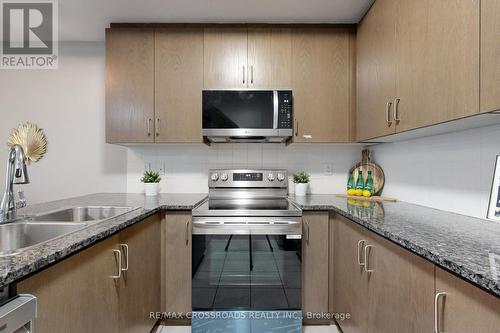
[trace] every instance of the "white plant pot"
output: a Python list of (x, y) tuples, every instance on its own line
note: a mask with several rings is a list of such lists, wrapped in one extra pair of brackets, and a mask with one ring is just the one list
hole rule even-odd
[(160, 189), (159, 184), (160, 183), (144, 183), (145, 196), (154, 196), (158, 195)]
[(307, 194), (308, 186), (310, 184), (306, 183), (296, 183), (295, 186), (295, 195), (298, 196), (304, 196)]

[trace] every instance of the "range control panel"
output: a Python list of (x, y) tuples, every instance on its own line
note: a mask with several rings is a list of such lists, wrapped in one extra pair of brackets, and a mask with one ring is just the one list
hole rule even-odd
[(222, 187), (247, 187), (254, 188), (258, 187), (263, 188), (286, 188), (288, 185), (288, 176), (287, 171), (282, 169), (250, 170), (241, 170), (215, 169), (209, 171), (209, 188)]

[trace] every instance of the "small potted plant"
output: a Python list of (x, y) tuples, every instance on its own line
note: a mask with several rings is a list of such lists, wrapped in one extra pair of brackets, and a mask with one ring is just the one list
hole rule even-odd
[(159, 172), (152, 170), (148, 170), (150, 171), (146, 171), (140, 181), (144, 183), (145, 193), (146, 196), (156, 196), (159, 192), (159, 183), (161, 179)]
[(295, 195), (300, 196), (305, 196), (307, 193), (310, 177), (310, 175), (303, 171), (293, 175), (293, 181), (295, 184)]

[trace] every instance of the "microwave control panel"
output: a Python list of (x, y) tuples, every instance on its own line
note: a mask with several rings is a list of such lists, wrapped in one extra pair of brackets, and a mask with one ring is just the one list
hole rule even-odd
[(291, 90), (278, 90), (278, 129), (293, 129), (293, 95)]

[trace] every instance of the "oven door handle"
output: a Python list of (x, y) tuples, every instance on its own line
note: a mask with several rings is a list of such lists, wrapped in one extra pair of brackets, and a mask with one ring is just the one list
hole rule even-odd
[(269, 221), (262, 220), (262, 221), (251, 219), (233, 219), (228, 221), (213, 218), (211, 219), (201, 219), (199, 220), (193, 219), (192, 223), (193, 227), (192, 234), (236, 234), (243, 235), (247, 234), (262, 235), (302, 235), (302, 222), (299, 220), (295, 221), (291, 219), (277, 220), (268, 219)]
[(267, 222), (253, 221), (232, 221), (228, 222), (212, 220), (213, 221), (193, 221), (193, 225), (211, 225), (215, 226), (228, 225), (298, 225), (302, 223), (299, 221), (271, 221)]

